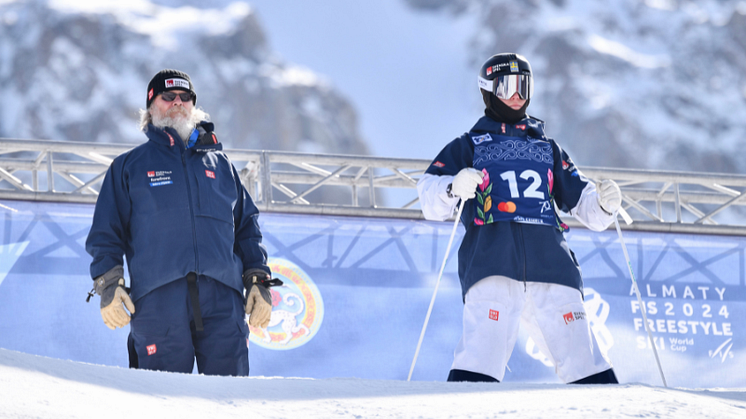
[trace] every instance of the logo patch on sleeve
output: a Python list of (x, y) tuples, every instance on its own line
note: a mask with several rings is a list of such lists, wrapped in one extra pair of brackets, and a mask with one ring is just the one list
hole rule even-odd
[(489, 133), (483, 135), (472, 137), (472, 140), (476, 146), (484, 142), (491, 141), (492, 141), (492, 139)]
[(498, 321), (499, 315), (499, 311), (494, 310), (490, 309), (489, 312), (489, 317), (491, 320)]
[(437, 161), (432, 165), (440, 168), (446, 167), (445, 166), (445, 164), (439, 161)]
[(215, 179), (216, 177), (214, 172), (209, 170), (205, 170), (206, 175), (208, 178)]
[(156, 345), (154, 344), (150, 345), (149, 344), (146, 348), (147, 350), (148, 356), (155, 354), (157, 351)]

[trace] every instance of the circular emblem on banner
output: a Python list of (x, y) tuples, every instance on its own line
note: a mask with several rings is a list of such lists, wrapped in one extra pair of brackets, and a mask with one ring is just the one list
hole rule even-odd
[(303, 345), (312, 339), (318, 331), (323, 320), (324, 308), (322, 297), (317, 287), (308, 275), (300, 268), (291, 262), (278, 258), (270, 258), (268, 262), (273, 278), (278, 278), (283, 281), (283, 285), (270, 288), (272, 299), (272, 310), (270, 323), (266, 329), (249, 326), (251, 332), (250, 337), (251, 342), (265, 348), (277, 350), (286, 350), (296, 348)]

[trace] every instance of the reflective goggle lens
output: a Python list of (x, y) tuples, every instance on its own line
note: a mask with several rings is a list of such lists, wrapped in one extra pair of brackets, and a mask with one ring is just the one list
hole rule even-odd
[(502, 75), (497, 77), (493, 80), (488, 80), (481, 77), (479, 81), (480, 88), (491, 91), (496, 96), (501, 99), (509, 99), (517, 92), (522, 99), (527, 100), (531, 98), (532, 90), (532, 80), (530, 75), (522, 74), (510, 74), (508, 75)]
[(525, 100), (530, 99), (531, 93), (531, 79), (530, 75), (524, 75), (512, 74), (508, 75), (500, 76), (493, 80), (494, 85), (494, 89), (493, 93), (499, 98), (504, 99), (510, 99), (517, 92), (521, 98)]

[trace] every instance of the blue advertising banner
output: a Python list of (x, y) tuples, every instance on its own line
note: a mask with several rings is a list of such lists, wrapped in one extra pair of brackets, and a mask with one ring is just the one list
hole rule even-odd
[[(250, 345), (251, 376), (342, 377), (406, 380), (453, 224), (424, 221), (265, 213), (259, 218), (273, 273), (286, 284), (272, 289), (273, 309), (270, 327), (252, 330)], [(746, 387), (746, 363), (744, 319), (746, 312), (745, 237), (624, 232), (624, 236), (654, 339), (649, 341), (617, 234), (613, 229), (599, 233), (575, 228), (566, 236), (583, 270), (586, 314), (601, 345), (606, 347), (620, 381), (662, 385), (651, 345), (655, 344), (669, 387)], [(111, 331), (102, 324), (97, 295), (87, 305), (85, 301), (92, 284), (88, 271), (91, 258), (84, 249), (93, 211), (93, 205), (1, 201), (0, 288), (0, 347), (38, 355), (120, 367), (128, 366), (126, 343), (128, 328)], [(461, 331), (462, 302), (454, 252), (464, 231), (459, 229), (439, 290), (412, 379), (443, 381), (447, 376)], [(527, 336), (520, 334), (509, 363), (504, 381), (559, 383), (552, 366)]]

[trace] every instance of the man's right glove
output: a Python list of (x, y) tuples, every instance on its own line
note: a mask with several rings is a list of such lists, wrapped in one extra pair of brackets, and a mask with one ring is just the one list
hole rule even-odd
[(135, 307), (127, 292), (124, 287), (125, 281), (123, 277), (123, 268), (120, 264), (113, 268), (94, 280), (94, 288), (96, 293), (101, 296), (101, 315), (106, 326), (113, 330), (126, 326), (130, 321), (130, 316), (124, 308), (122, 304), (124, 304), (131, 314), (135, 312)]
[(278, 279), (271, 279), (269, 274), (263, 270), (257, 268), (246, 270), (242, 276), (244, 285), (247, 291), (247, 297), (245, 311), (249, 316), (249, 325), (254, 327), (265, 328), (268, 326), (271, 318), (272, 304), (272, 299), (269, 287), (283, 285), (282, 281)]
[(484, 173), (476, 169), (469, 167), (461, 170), (453, 179), (450, 190), (450, 194), (461, 198), (464, 200), (473, 199), (476, 195), (476, 188), (483, 182)]

